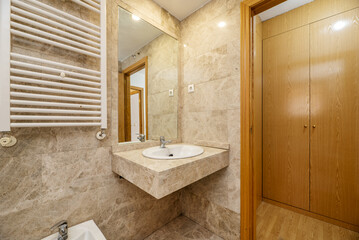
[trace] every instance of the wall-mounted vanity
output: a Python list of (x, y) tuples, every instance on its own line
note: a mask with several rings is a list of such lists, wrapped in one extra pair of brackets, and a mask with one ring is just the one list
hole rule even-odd
[(202, 154), (194, 157), (171, 160), (165, 159), (153, 159), (142, 156), (144, 149), (140, 149), (129, 151), (114, 153), (112, 161), (112, 170), (135, 185), (158, 199), (168, 195), (223, 168), (227, 167), (229, 164), (229, 151), (225, 149), (206, 147), (202, 147), (204, 151)]
[[(118, 95), (118, 135), (117, 142), (113, 147), (112, 170), (125, 179), (158, 199), (170, 194), (229, 165), (229, 145), (219, 146), (203, 143), (198, 146), (182, 144), (177, 135), (178, 87), (179, 45), (178, 40), (167, 34), (145, 21), (120, 7), (119, 12), (119, 55), (118, 64), (119, 68)], [(160, 136), (165, 136), (167, 141), (172, 139), (172, 143), (180, 143), (160, 148)]]

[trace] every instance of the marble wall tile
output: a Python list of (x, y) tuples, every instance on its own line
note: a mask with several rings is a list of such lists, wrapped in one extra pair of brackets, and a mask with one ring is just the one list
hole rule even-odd
[(178, 239), (185, 240), (223, 240), (223, 239), (201, 226), (184, 216), (180, 216), (172, 221), (168, 224), (155, 232), (144, 240), (180, 240)]
[[(151, 75), (151, 83), (149, 86), (149, 95), (154, 94), (162, 92), (168, 92), (169, 89), (173, 89), (177, 92), (178, 85), (178, 73), (177, 71), (173, 71), (173, 68), (169, 67), (171, 68), (165, 68), (158, 71), (158, 72)], [(177, 81), (173, 81), (173, 79), (176, 79)], [(177, 95), (177, 93), (173, 94)]]
[[(233, 63), (239, 63), (240, 59), (239, 55), (235, 52), (238, 50), (232, 51), (230, 50), (231, 46), (238, 45), (239, 47), (238, 41), (234, 41), (227, 44), (223, 45), (217, 48), (211, 50), (203, 54), (193, 56), (183, 63), (184, 79), (182, 86), (184, 87), (191, 83), (196, 84), (205, 82), (215, 80), (226, 78), (235, 75), (239, 75), (240, 68)], [(185, 47), (186, 51), (187, 51), (189, 47)]]
[(149, 115), (157, 115), (168, 114), (173, 113), (176, 117), (177, 113), (178, 96), (174, 95), (173, 97), (169, 97), (169, 94), (167, 90), (163, 92), (153, 94), (149, 94), (148, 99), (148, 105)]
[[(192, 21), (192, 16), (197, 14), (192, 15), (182, 22), (181, 23), (181, 39), (186, 46), (184, 50), (183, 57), (182, 61), (186, 62), (196, 56), (210, 53), (211, 50), (217, 49), (221, 47), (225, 44), (227, 44), (237, 40), (239, 44), (240, 36), (240, 28), (238, 27), (240, 23), (240, 20), (239, 9), (238, 12), (234, 12), (230, 14), (222, 14), (207, 22), (193, 22), (188, 29), (184, 27), (186, 22)], [(226, 26), (222, 28), (218, 27), (218, 22), (225, 22)], [(206, 5), (207, 6), (213, 4), (212, 2)], [(238, 54), (240, 49), (237, 49)]]
[(110, 148), (93, 148), (95, 149), (76, 150), (76, 151), (52, 153), (42, 155), (42, 176), (44, 201), (60, 199), (64, 197), (82, 192), (90, 191), (95, 188), (102, 187), (107, 184), (112, 184), (107, 180), (110, 180), (106, 177), (112, 175), (111, 166), (111, 159)]
[(40, 201), (42, 187), (41, 182), (41, 155), (28, 155), (23, 157), (18, 157), (0, 158), (0, 181), (1, 185), (0, 192), (1, 199), (0, 204), (0, 214), (1, 216), (30, 207), (34, 204), (38, 204)]
[[(197, 26), (205, 24), (209, 22), (213, 19), (226, 14), (230, 14), (234, 13), (238, 14), (240, 9), (240, 1), (236, 0), (225, 0), (227, 1), (219, 0), (213, 0), (208, 4), (204, 5), (203, 7), (199, 9), (181, 22), (181, 26), (182, 28), (186, 28), (197, 27)], [(194, 26), (193, 23), (197, 23)], [(183, 34), (181, 31), (181, 35), (183, 36)]]
[(97, 140), (94, 133), (98, 132), (98, 128), (94, 127), (85, 127), (87, 128), (79, 127), (74, 127), (63, 131), (63, 128), (53, 128), (56, 136), (56, 140), (57, 144), (56, 145), (58, 149), (57, 150), (61, 152), (91, 148), (97, 148), (109, 146), (111, 145), (111, 140), (110, 136), (106, 138), (102, 141)]
[(193, 112), (210, 111), (215, 111), (237, 109), (240, 107), (240, 97), (238, 93), (240, 88), (239, 76), (232, 76), (222, 79), (215, 80), (202, 83), (196, 84), (195, 89), (195, 93), (188, 93), (187, 87), (182, 88), (184, 100), (183, 111)]
[(206, 228), (224, 239), (229, 240), (236, 240), (240, 239), (240, 218), (237, 213), (225, 208), (195, 194), (185, 191), (181, 192), (181, 200), (182, 206), (186, 206), (182, 210), (183, 214)]
[(177, 121), (177, 111), (176, 113), (172, 113), (157, 115), (149, 115), (149, 133), (150, 139), (155, 140), (159, 140), (160, 136), (164, 136), (168, 139), (172, 140), (172, 142), (178, 138), (177, 131), (178, 122)]
[[(148, 135), (149, 139), (155, 139), (161, 136), (165, 136), (169, 139), (177, 139), (177, 132), (178, 92), (178, 52), (179, 50), (178, 41), (166, 34), (163, 34), (139, 50), (136, 58), (130, 57), (122, 61), (122, 67), (126, 68), (135, 63), (140, 59), (148, 56)], [(174, 89), (174, 97), (169, 97), (169, 89)]]
[[(117, 89), (118, 73), (117, 40), (118, 8), (119, 0), (107, 0), (107, 40), (108, 50), (107, 59), (108, 121), (107, 138), (103, 141), (99, 141), (94, 137), (99, 128), (93, 127), (59, 128), (26, 128), (12, 129), (12, 134), (18, 139), (18, 143), (12, 148), (0, 148), (0, 240), (37, 240), (51, 234), (49, 228), (55, 223), (63, 219), (67, 219), (70, 226), (92, 219), (96, 222), (107, 239), (111, 240), (124, 239), (142, 239), (179, 215), (181, 211), (178, 192), (158, 201), (133, 185), (122, 179), (112, 172), (110, 162), (112, 157), (111, 153), (112, 145), (117, 142)], [(51, 60), (82, 67), (98, 68), (96, 60), (46, 45), (40, 44), (17, 37), (12, 39), (13, 44), (12, 51), (31, 55), (37, 57), (41, 56)], [(154, 3), (147, 3), (151, 7), (147, 9), (143, 6), (144, 1), (126, 1), (134, 10), (139, 9), (143, 16), (150, 15), (157, 23), (157, 27), (164, 23), (161, 28), (165, 30), (170, 26), (172, 33), (179, 32), (178, 21), (172, 20), (170, 15)], [(50, 3), (63, 10), (97, 24), (100, 19), (96, 15), (68, 0), (55, 1), (49, 0), (40, 0), (45, 3)]]
[[(101, 213), (97, 222), (103, 232), (108, 235), (117, 237), (114, 239), (133, 240), (140, 240), (162, 226), (178, 216), (180, 212), (179, 196), (177, 192), (157, 201), (151, 196), (138, 188), (133, 186), (132, 184), (123, 179), (119, 180), (120, 188), (114, 189), (114, 190), (107, 186), (100, 190), (99, 201), (99, 209)], [(106, 193), (109, 191), (113, 191), (113, 195), (101, 194), (101, 192)], [(113, 222), (115, 224), (109, 224)]]
[(21, 210), (4, 215), (0, 216), (0, 238), (3, 240), (24, 239), (31, 240), (40, 239), (50, 234), (49, 228), (55, 223), (63, 219), (67, 219), (67, 214), (66, 210), (68, 207), (69, 202), (64, 199), (61, 201), (54, 201), (43, 204), (37, 204)]
[(228, 202), (229, 200), (227, 194), (224, 194), (224, 192), (228, 192), (228, 183), (227, 185), (229, 170), (228, 172), (228, 168), (226, 168), (198, 181), (191, 185), (185, 188), (185, 190), (190, 193), (202, 196), (203, 198), (210, 199), (215, 204), (219, 205), (228, 206)]
[(204, 140), (197, 140), (193, 143), (196, 145), (198, 145), (203, 146), (216, 148), (228, 150), (230, 149), (230, 147), (229, 143), (224, 142), (220, 142)]
[(198, 140), (208, 140), (222, 142), (228, 142), (228, 138), (227, 117), (227, 110), (218, 110), (216, 111), (190, 112), (182, 112), (183, 116), (182, 123), (183, 124), (182, 131), (182, 136), (183, 142), (192, 143)]
[[(225, 239), (239, 239), (240, 197), (240, 1), (226, 0), (213, 0), (181, 22), (181, 44), (186, 44), (186, 47), (181, 47), (180, 117), (181, 135), (183, 142), (197, 143), (202, 142), (222, 142), (230, 145), (229, 157), (230, 161), (230, 166), (195, 183), (183, 190), (181, 201), (183, 214), (197, 222)], [(195, 93), (187, 93), (187, 84), (195, 84)], [(222, 28), (218, 27), (218, 22), (226, 21), (226, 26)]]
[(0, 158), (13, 157), (32, 155), (41, 154), (48, 152), (53, 152), (57, 151), (57, 141), (55, 132), (51, 129), (47, 128), (42, 129), (38, 128), (23, 128), (19, 129), (13, 129), (12, 134), (18, 138), (18, 143), (14, 146), (10, 148), (0, 148)]

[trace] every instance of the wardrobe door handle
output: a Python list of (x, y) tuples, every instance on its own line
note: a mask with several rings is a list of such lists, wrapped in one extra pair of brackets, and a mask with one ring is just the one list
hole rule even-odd
[(316, 128), (316, 125), (311, 126), (314, 128)]
[(305, 128), (307, 128), (309, 126), (305, 124), (304, 127)]

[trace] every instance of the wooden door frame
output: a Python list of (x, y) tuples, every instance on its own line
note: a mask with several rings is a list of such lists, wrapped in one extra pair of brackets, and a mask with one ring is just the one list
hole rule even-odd
[(253, 20), (252, 22), (253, 16), (258, 14), (285, 1), (286, 0), (242, 0), (240, 10), (241, 17), (240, 30), (241, 34), (240, 41), (240, 83), (240, 96), (241, 94), (240, 103), (241, 115), (240, 119), (241, 137), (241, 176), (240, 183), (241, 193), (240, 220), (241, 218), (240, 236), (241, 240), (256, 240), (256, 220), (255, 197), (255, 184), (253, 160), (253, 138), (252, 134), (253, 118), (253, 76), (252, 72), (253, 66), (252, 58), (253, 54)]
[(144, 89), (140, 87), (132, 86), (129, 88), (134, 90), (135, 91), (130, 93), (131, 95), (135, 94), (139, 94), (139, 112), (140, 128), (139, 133), (143, 134), (144, 126), (144, 116), (143, 112), (144, 108), (143, 101), (144, 97), (143, 91), (144, 93)]
[(130, 66), (123, 70), (119, 75), (119, 81), (118, 88), (119, 96), (119, 118), (118, 137), (119, 135), (118, 141), (121, 142), (127, 141), (129, 135), (130, 138), (129, 132), (126, 127), (126, 123), (130, 122), (130, 114), (120, 114), (125, 111), (120, 110), (121, 106), (124, 110), (130, 108), (130, 76), (135, 73), (145, 68), (145, 91), (144, 96), (146, 100), (145, 108), (146, 128), (146, 140), (148, 140), (148, 57), (146, 56)]

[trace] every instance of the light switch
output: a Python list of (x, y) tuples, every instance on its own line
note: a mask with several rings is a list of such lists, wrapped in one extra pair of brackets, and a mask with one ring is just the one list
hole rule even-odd
[(192, 85), (188, 85), (188, 93), (193, 93), (194, 91), (194, 84), (190, 84)]
[(174, 91), (175, 90), (171, 89), (169, 91), (169, 96), (172, 97), (174, 96)]

